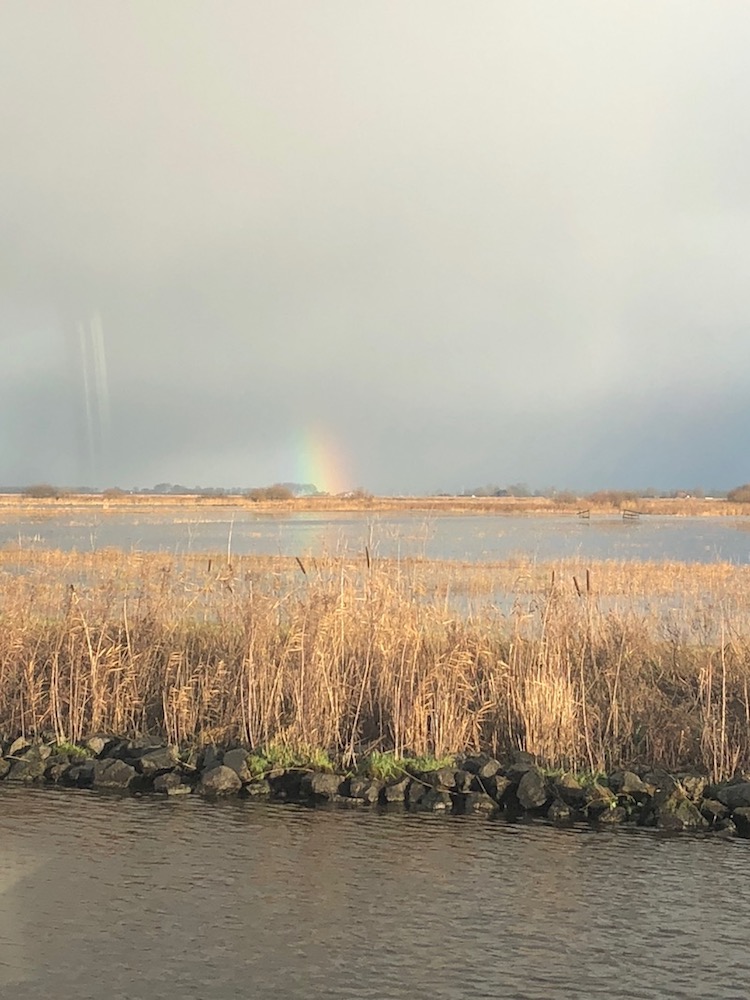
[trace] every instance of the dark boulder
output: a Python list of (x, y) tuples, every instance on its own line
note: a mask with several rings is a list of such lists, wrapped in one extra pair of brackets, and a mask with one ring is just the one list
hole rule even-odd
[(270, 782), (266, 779), (258, 779), (243, 785), (243, 795), (247, 797), (252, 797), (256, 798), (267, 797), (271, 795), (271, 787)]
[(679, 783), (675, 776), (662, 769), (656, 769), (642, 774), (641, 778), (646, 787), (648, 795), (652, 796), (658, 792), (663, 792), (670, 793), (679, 787)]
[(610, 807), (598, 813), (595, 818), (595, 823), (600, 827), (617, 825), (626, 821), (628, 817), (627, 811), (621, 806), (617, 806)]
[(138, 772), (148, 777), (153, 777), (174, 769), (179, 763), (179, 758), (177, 748), (173, 746), (165, 746), (157, 748), (148, 749), (135, 759), (134, 764)]
[(462, 768), (459, 768), (454, 773), (454, 778), (456, 791), (461, 792), (469, 792), (472, 788), (472, 784), (475, 779), (474, 774)]
[(452, 793), (446, 790), (435, 789), (430, 785), (414, 777), (407, 788), (406, 801), (409, 809), (413, 811), (453, 811)]
[(275, 769), (266, 775), (273, 798), (290, 801), (298, 801), (303, 795), (301, 786), (303, 777), (302, 773), (294, 769)]
[(103, 735), (96, 735), (86, 740), (84, 744), (85, 748), (90, 751), (96, 757), (107, 756), (107, 751), (113, 747), (118, 742), (111, 737)]
[(744, 784), (748, 783), (746, 778), (741, 781), (736, 780), (722, 781), (715, 783), (708, 783), (704, 791), (703, 798), (706, 799), (718, 800), (718, 796), (719, 792), (729, 787), (739, 784)]
[(111, 758), (119, 759), (132, 766), (136, 767), (139, 761), (143, 758), (153, 754), (157, 755), (166, 749), (162, 741), (154, 737), (139, 737), (128, 740), (115, 741), (103, 750), (101, 757), (106, 759)]
[(7, 751), (7, 756), (11, 757), (20, 756), (25, 749), (31, 746), (31, 741), (24, 737), (19, 737), (13, 741)]
[(34, 745), (21, 750), (12, 762), (7, 780), (27, 783), (41, 780), (44, 776), (48, 760), (52, 754), (49, 747), (41, 745)]
[(348, 795), (337, 794), (331, 801), (338, 806), (349, 810), (365, 808), (371, 804), (360, 798), (354, 798)]
[(462, 810), (467, 814), (480, 814), (488, 816), (494, 816), (498, 815), (500, 808), (496, 800), (489, 795), (483, 792), (469, 792), (464, 797), (462, 805)]
[(407, 805), (411, 808), (418, 806), (427, 793), (431, 788), (423, 782), (417, 779), (411, 779), (406, 790), (405, 798)]
[(478, 769), (475, 773), (481, 779), (489, 779), (501, 772), (502, 766), (499, 761), (493, 758), (488, 758)]
[(525, 773), (530, 770), (536, 768), (536, 760), (533, 754), (526, 751), (516, 750), (511, 754), (510, 759), (506, 766), (502, 769), (502, 773), (514, 783), (518, 784)]
[(349, 782), (348, 796), (353, 799), (362, 801), (371, 804), (376, 803), (379, 799), (382, 787), (382, 782), (367, 778), (355, 777)]
[(612, 790), (598, 782), (594, 782), (585, 788), (585, 809), (587, 814), (590, 819), (598, 819), (604, 812), (614, 810), (617, 805), (617, 798)]
[(727, 839), (739, 836), (737, 827), (733, 820), (729, 817), (721, 820), (712, 828), (712, 833), (716, 836)]
[(212, 745), (203, 748), (199, 755), (197, 763), (198, 768), (202, 770), (209, 771), (223, 763), (223, 752), (219, 749)]
[(733, 812), (738, 809), (750, 806), (750, 782), (744, 782), (720, 786), (716, 789), (715, 798), (720, 802), (726, 806)]
[(160, 748), (163, 744), (159, 737), (155, 736), (144, 735), (135, 737), (127, 741), (128, 750), (133, 756), (137, 756), (147, 751)]
[(475, 782), (480, 783), (478, 788), (476, 785), (471, 786), (473, 791), (481, 791), (492, 797), (499, 804), (503, 804), (507, 793), (512, 789), (513, 785), (510, 779), (499, 773), (490, 778), (484, 779), (475, 778)]
[(530, 811), (542, 809), (550, 801), (550, 796), (545, 777), (536, 767), (532, 767), (524, 773), (520, 781), (516, 792), (519, 803), (523, 809)]
[(406, 798), (407, 793), (412, 783), (410, 778), (405, 777), (397, 781), (385, 785), (382, 794), (383, 799), (387, 802), (404, 803)]
[(92, 786), (94, 777), (94, 766), (95, 762), (92, 760), (86, 760), (79, 763), (72, 763), (61, 777), (61, 783), (68, 787), (89, 788)]
[(745, 839), (750, 839), (750, 807), (743, 806), (734, 810), (731, 818), (736, 828), (737, 835)]
[(207, 797), (217, 797), (237, 794), (242, 787), (242, 783), (236, 771), (221, 764), (202, 773), (198, 785), (197, 789), (200, 794)]
[(46, 765), (44, 760), (24, 760), (14, 760), (7, 776), (7, 781), (15, 781), (27, 783), (41, 780), (44, 776)]
[(450, 792), (443, 790), (438, 790), (428, 787), (423, 794), (414, 804), (414, 807), (410, 801), (410, 808), (415, 808), (419, 811), (442, 812), (452, 812), (454, 805), (453, 798)]
[(194, 746), (185, 746), (180, 749), (180, 757), (182, 766), (193, 771), (197, 772), (199, 769), (202, 753), (200, 749)]
[(712, 799), (704, 799), (700, 805), (700, 811), (711, 827), (716, 827), (720, 822), (728, 817), (730, 812), (729, 808), (718, 800)]
[(68, 755), (64, 754), (54, 754), (46, 760), (44, 776), (46, 780), (55, 784), (62, 783), (71, 767), (71, 761)]
[(454, 790), (456, 787), (456, 770), (454, 769), (445, 767), (428, 773), (423, 776), (425, 780), (434, 788), (438, 790)]
[(307, 799), (314, 801), (333, 801), (335, 797), (341, 793), (344, 780), (342, 776), (323, 772), (304, 773), (300, 783), (300, 794)]
[(114, 759), (131, 760), (131, 752), (129, 749), (130, 741), (119, 739), (113, 739), (106, 744), (97, 756), (102, 759)]
[(678, 774), (678, 779), (683, 790), (687, 798), (694, 803), (699, 804), (705, 796), (705, 792), (709, 783), (707, 777), (691, 773)]
[(12, 762), (8, 760), (3, 757), (0, 757), (0, 779), (5, 778), (9, 771), (10, 771)]
[(649, 788), (635, 772), (628, 770), (615, 771), (608, 779), (608, 783), (611, 789), (619, 795), (628, 796), (638, 803), (643, 803), (650, 795)]
[(547, 814), (547, 819), (556, 824), (562, 825), (567, 824), (572, 822), (574, 818), (574, 810), (565, 802), (559, 798), (555, 798), (549, 807)]
[(492, 793), (499, 803), (503, 802), (506, 796), (510, 791), (512, 787), (512, 783), (510, 779), (501, 774), (497, 774), (494, 779), (494, 783)]
[(92, 762), (91, 781), (94, 788), (124, 790), (131, 788), (135, 781), (137, 773), (134, 767), (118, 759), (105, 758)]
[(473, 774), (482, 777), (490, 777), (502, 769), (499, 762), (493, 758), (483, 755), (465, 757), (461, 764), (461, 769)]
[(537, 771), (536, 764), (521, 761), (520, 762), (511, 764), (505, 767), (502, 772), (514, 785), (518, 785), (525, 775), (530, 771)]
[(655, 826), (666, 831), (700, 830), (708, 828), (708, 823), (696, 805), (689, 800), (677, 782), (662, 782), (666, 786), (658, 790), (644, 806), (639, 817), (639, 824), (647, 826)]
[(185, 782), (182, 775), (172, 771), (155, 776), (153, 783), (153, 788), (155, 792), (165, 794), (169, 796), (176, 796), (190, 794), (192, 790), (191, 786)]
[(227, 751), (223, 754), (223, 758), (222, 762), (224, 766), (232, 768), (236, 772), (243, 783), (252, 781), (252, 775), (248, 767), (248, 751), (242, 748), (238, 748)]
[(554, 779), (552, 783), (552, 788), (555, 796), (567, 806), (574, 809), (579, 810), (584, 808), (586, 801), (586, 791), (581, 785), (578, 779), (571, 773), (566, 773)]

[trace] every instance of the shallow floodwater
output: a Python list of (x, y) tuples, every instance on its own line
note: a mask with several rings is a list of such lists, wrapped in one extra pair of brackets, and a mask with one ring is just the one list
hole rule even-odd
[(596, 559), (750, 563), (750, 518), (644, 516), (634, 521), (615, 516), (580, 519), (573, 514), (561, 516), (397, 513), (368, 514), (336, 513), (258, 514), (248, 511), (205, 510), (197, 514), (67, 514), (59, 516), (3, 520), (0, 524), (0, 545), (85, 550), (115, 547), (127, 550), (163, 550), (181, 554), (189, 552), (221, 552), (293, 555), (363, 553), (366, 544), (373, 555), (385, 557), (414, 557), (476, 561), (497, 561), (521, 554), (544, 562), (569, 557)]
[(236, 801), (212, 805), (195, 799), (164, 801), (110, 798), (87, 792), (25, 789), (2, 785), (0, 797), (0, 993), (21, 1000), (53, 997), (99, 1000), (270, 997), (286, 1000), (323, 998), (397, 1000), (403, 998), (567, 1000), (572, 997), (653, 998), (745, 997), (750, 968), (746, 929), (750, 923), (750, 843), (688, 836), (665, 838), (644, 831), (603, 833), (457, 817), (327, 811)]

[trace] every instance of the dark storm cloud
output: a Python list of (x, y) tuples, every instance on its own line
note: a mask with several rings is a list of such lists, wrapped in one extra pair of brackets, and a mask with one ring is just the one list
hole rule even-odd
[[(747, 43), (750, 13), (741, 3), (478, 3), (220, 2), (11, 2), (0, 10), (0, 114), (5, 145), (0, 167), (0, 421), (0, 481), (105, 479), (127, 485), (164, 480), (234, 484), (296, 478), (301, 436), (313, 425), (343, 457), (349, 484), (403, 492), (523, 480), (542, 485), (733, 483), (742, 476), (743, 427), (750, 416), (750, 291), (743, 268), (750, 225)], [(96, 470), (87, 450), (79, 323), (101, 313), (111, 428)]]

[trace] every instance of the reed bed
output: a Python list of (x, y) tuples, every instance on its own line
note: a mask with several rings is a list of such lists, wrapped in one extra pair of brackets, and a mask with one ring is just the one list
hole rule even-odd
[(598, 771), (636, 762), (704, 770), (718, 778), (750, 765), (750, 569), (727, 564), (575, 563), (539, 564), (522, 559), (491, 565), (337, 557), (305, 560), (255, 556), (233, 558), (105, 551), (82, 553), (0, 550), (0, 735), (43, 734), (74, 743), (95, 732), (154, 735), (174, 743), (246, 743), (324, 749), (348, 763), (374, 749), (440, 757), (461, 751), (503, 753), (515, 748), (531, 750), (546, 766)]

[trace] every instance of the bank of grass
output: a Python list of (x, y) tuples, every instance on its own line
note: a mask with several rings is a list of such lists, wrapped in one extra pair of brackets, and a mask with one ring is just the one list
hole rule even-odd
[(257, 747), (248, 755), (247, 762), (248, 769), (254, 778), (259, 779), (267, 776), (278, 770), (296, 769), (304, 771), (333, 772), (336, 767), (328, 752), (322, 748), (309, 746), (299, 742), (295, 745), (279, 742), (273, 742), (264, 747)]
[(719, 777), (750, 763), (750, 570), (730, 565), (619, 563), (539, 565), (522, 559), (494, 565), (332, 558), (304, 560), (264, 557), (188, 557), (178, 560), (163, 554), (86, 553), (1, 551), (0, 560), (0, 730), (4, 735), (51, 733), (57, 741), (78, 744), (94, 732), (156, 735), (173, 743), (241, 741), (275, 750), (257, 766), (273, 770), (285, 753), (300, 766), (324, 767), (327, 761), (384, 772), (420, 757), (441, 760), (461, 751), (503, 754), (518, 747), (535, 752), (546, 766), (597, 772), (638, 761), (678, 769), (697, 766)]
[(571, 493), (562, 493), (553, 497), (403, 496), (396, 497), (355, 494), (305, 496), (281, 500), (253, 500), (242, 494), (223, 495), (87, 494), (63, 493), (57, 497), (36, 497), (17, 494), (0, 494), (0, 518), (51, 517), (84, 515), (150, 514), (165, 517), (198, 517), (213, 509), (235, 513), (239, 511), (268, 514), (349, 512), (367, 514), (382, 512), (396, 513), (512, 515), (567, 516), (574, 518), (583, 510), (592, 516), (621, 516), (624, 510), (634, 510), (644, 515), (679, 516), (720, 516), (747, 517), (750, 513), (750, 504), (723, 499), (675, 498), (634, 498), (629, 494), (603, 490), (599, 495), (577, 497)]

